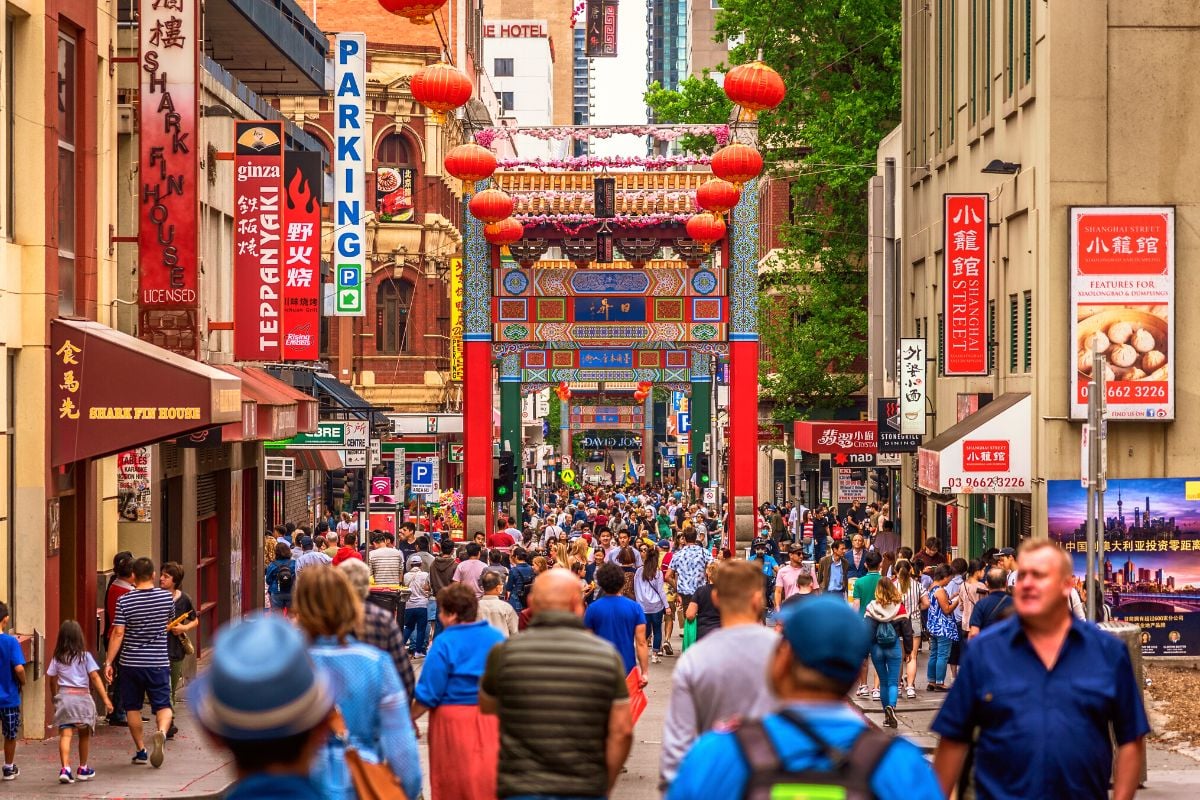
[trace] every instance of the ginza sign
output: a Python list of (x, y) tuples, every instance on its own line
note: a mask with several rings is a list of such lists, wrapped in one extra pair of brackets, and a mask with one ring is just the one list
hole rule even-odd
[(988, 196), (984, 194), (945, 194), (944, 199), (944, 241), (943, 254), (946, 272), (943, 283), (944, 305), (944, 375), (988, 375), (987, 311), (988, 307)]

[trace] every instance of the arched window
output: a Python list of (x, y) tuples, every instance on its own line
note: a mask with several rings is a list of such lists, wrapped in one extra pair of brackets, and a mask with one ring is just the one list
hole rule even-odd
[(416, 171), (409, 143), (403, 136), (393, 132), (382, 139), (377, 149), (375, 178), (377, 211), (383, 221), (410, 222), (415, 221), (415, 193)]
[(376, 351), (381, 354), (397, 354), (409, 351), (408, 330), (408, 322), (414, 286), (406, 281), (388, 278), (380, 283), (377, 290), (376, 317)]

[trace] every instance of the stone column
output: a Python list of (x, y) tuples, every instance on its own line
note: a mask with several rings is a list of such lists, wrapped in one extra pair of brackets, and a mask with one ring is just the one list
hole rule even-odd
[(730, 546), (735, 553), (738, 547), (733, 540), (750, 541), (754, 537), (757, 500), (758, 367), (759, 361), (757, 259), (759, 231), (759, 203), (756, 180), (744, 185), (739, 204), (732, 210), (732, 222), (725, 251), (727, 256), (730, 315), (729, 459), (726, 483), (730, 506), (729, 522)]

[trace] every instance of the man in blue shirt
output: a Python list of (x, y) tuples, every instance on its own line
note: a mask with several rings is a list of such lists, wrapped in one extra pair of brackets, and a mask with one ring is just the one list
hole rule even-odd
[[(943, 789), (948, 794), (959, 781), (974, 731), (978, 731), (974, 768), (976, 795), (981, 800), (1060, 798), (1105, 800), (1111, 775), (1113, 800), (1131, 800), (1136, 792), (1145, 755), (1145, 739), (1149, 726), (1126, 646), (1120, 640), (1071, 615), (1068, 602), (1073, 583), (1071, 558), (1048, 539), (1021, 547), (1014, 601), (1016, 616), (991, 626), (971, 640), (958, 675), (932, 727), (941, 737), (933, 762)], [(1118, 747), (1114, 771), (1110, 727)]]
[[(783, 706), (782, 712), (766, 716), (762, 723), (783, 769), (789, 772), (831, 769), (832, 764), (823, 749), (787, 717), (798, 714), (827, 744), (847, 752), (868, 726), (861, 714), (847, 705), (845, 697), (857, 677), (870, 645), (871, 631), (848, 604), (839, 598), (825, 594), (798, 604), (783, 615), (783, 638), (768, 667), (768, 681)], [(751, 771), (734, 731), (713, 731), (702, 735), (687, 753), (668, 792), (667, 800), (722, 800), (743, 797)], [(878, 800), (940, 800), (942, 796), (933, 772), (917, 746), (898, 736), (885, 752), (870, 777), (870, 787)]]
[(640, 667), (642, 684), (646, 685), (647, 677), (648, 647), (646, 643), (646, 630), (645, 615), (639, 603), (621, 595), (625, 582), (625, 572), (615, 564), (604, 563), (596, 571), (596, 582), (605, 594), (588, 606), (584, 619), (585, 626), (598, 636), (612, 644), (621, 656), (627, 675), (636, 666)]

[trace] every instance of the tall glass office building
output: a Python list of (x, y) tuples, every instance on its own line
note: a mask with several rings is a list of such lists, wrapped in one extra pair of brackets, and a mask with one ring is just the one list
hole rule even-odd
[[(573, 84), (572, 88), (573, 108), (572, 124), (577, 125), (586, 125), (591, 123), (592, 106), (593, 67), (590, 59), (586, 57), (585, 38), (585, 30), (581, 27), (576, 27), (573, 32)], [(589, 147), (585, 141), (574, 141), (573, 146), (573, 156), (586, 155)]]
[(681, 79), (688, 76), (688, 0), (647, 0), (647, 61), (648, 83), (657, 81), (666, 89), (677, 89)]

